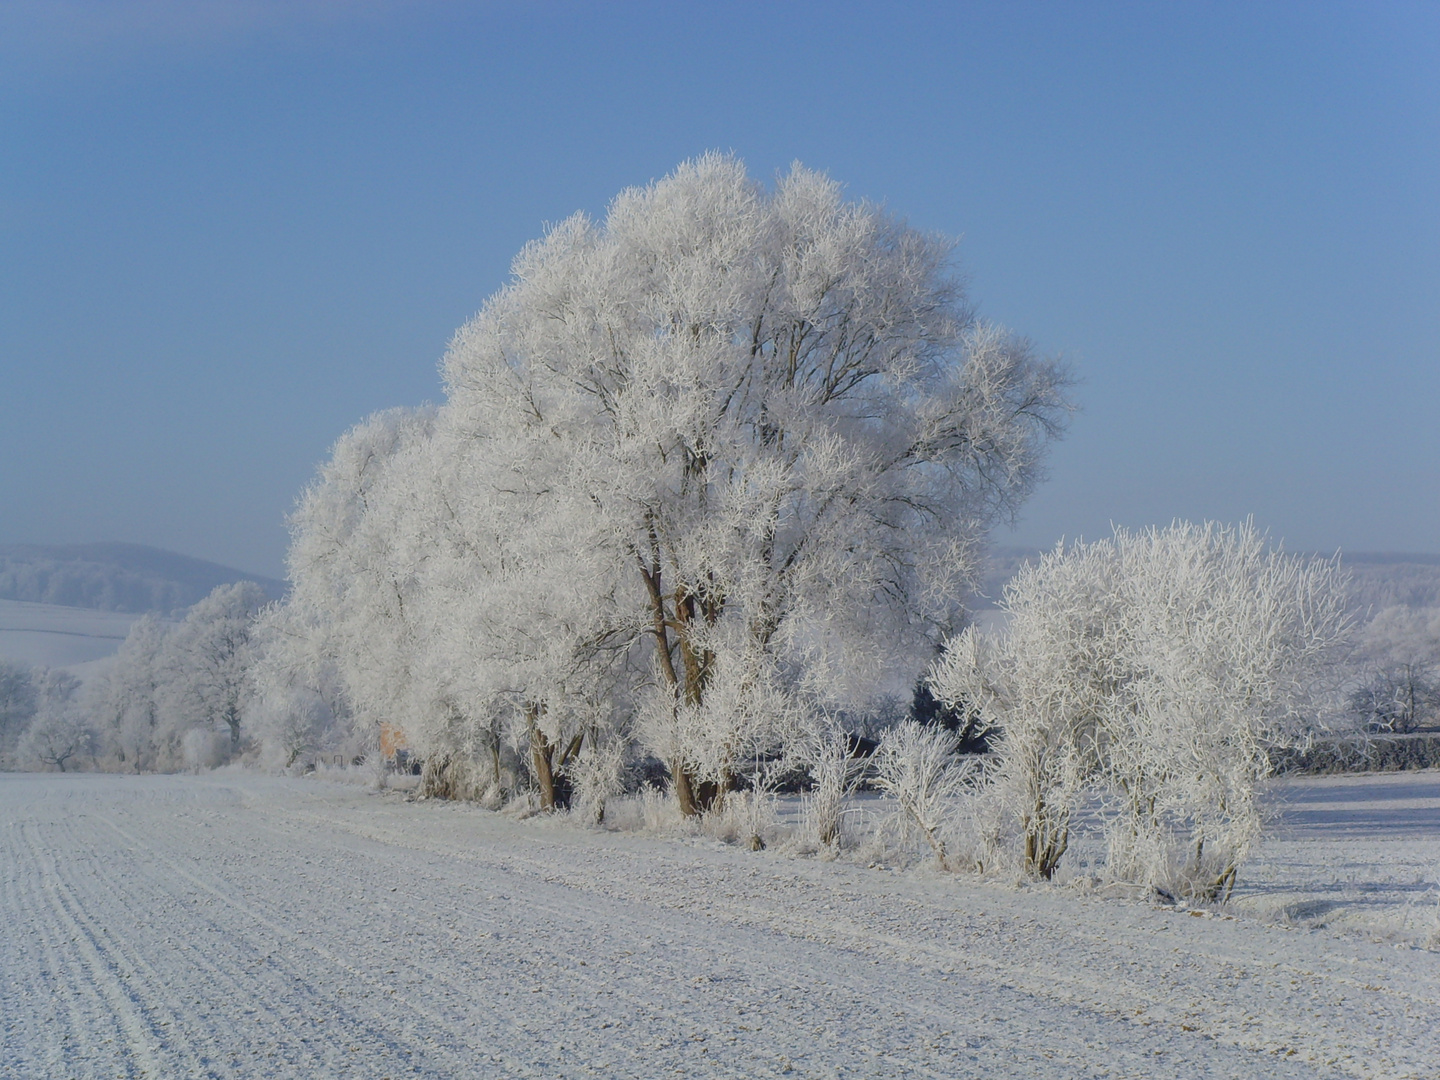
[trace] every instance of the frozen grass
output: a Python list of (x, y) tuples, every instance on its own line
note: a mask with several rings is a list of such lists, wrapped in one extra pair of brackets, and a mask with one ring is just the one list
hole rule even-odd
[[(1288, 777), (1269, 781), (1264, 797), (1268, 819), (1265, 837), (1243, 869), (1230, 903), (1206, 909), (1285, 927), (1363, 936), (1373, 941), (1440, 950), (1440, 771), (1328, 777)], [(613, 799), (603, 829), (667, 839), (705, 837), (746, 848), (755, 835), (779, 857), (836, 859), (866, 868), (932, 874), (933, 854), (905, 825), (895, 801), (874, 793), (861, 793), (846, 801), (838, 844), (828, 847), (814, 843), (803, 796), (756, 800), (744, 795), (704, 821), (684, 820), (672, 798), (659, 790)], [(1141, 889), (1106, 884), (1104, 838), (1094, 812), (1080, 815), (1075, 834), (1053, 884), (1066, 892), (1152, 901)]]
[[(1207, 908), (1284, 927), (1359, 935), (1374, 941), (1440, 950), (1440, 770), (1330, 777), (1288, 777), (1269, 781), (1264, 797), (1268, 819), (1265, 837), (1244, 867), (1230, 903)], [(655, 791), (614, 801), (605, 825), (609, 830), (673, 838), (701, 835), (746, 847), (755, 834), (782, 856), (836, 858), (865, 867), (922, 872), (934, 857), (913, 835), (908, 837), (894, 801), (869, 792), (850, 799), (843, 814), (840, 842), (829, 850), (811, 840), (803, 797), (756, 802), (745, 798), (703, 822), (684, 821), (670, 798)], [(1137, 889), (1106, 885), (1104, 840), (1096, 816), (1081, 815), (1075, 836), (1055, 878), (1055, 886), (1070, 892), (1108, 894), (1116, 898), (1150, 899)]]

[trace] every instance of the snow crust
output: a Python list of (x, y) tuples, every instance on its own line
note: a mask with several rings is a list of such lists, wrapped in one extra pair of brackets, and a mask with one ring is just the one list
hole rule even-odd
[[(527, 1077), (792, 1076), (841, 1077), (1434, 1077), (1440, 1057), (1440, 962), (1435, 953), (1336, 929), (1274, 924), (1245, 914), (1246, 906), (1314, 888), (1337, 863), (1303, 869), (1305, 852), (1342, 856), (1324, 844), (1364, 845), (1373, 861), (1414, 848), (1419, 838), (1344, 833), (1349, 810), (1388, 800), (1360, 783), (1294, 782), (1281, 827), (1235, 911), (1181, 910), (1054, 887), (1014, 888), (925, 871), (894, 872), (731, 847), (698, 836), (677, 840), (583, 829), (562, 821), (519, 821), (462, 804), (406, 803), (402, 794), (326, 782), (219, 773), (205, 776), (0, 775), (0, 1012), (3, 1076)], [(1427, 813), (1440, 785), (1432, 774), (1415, 798)]]

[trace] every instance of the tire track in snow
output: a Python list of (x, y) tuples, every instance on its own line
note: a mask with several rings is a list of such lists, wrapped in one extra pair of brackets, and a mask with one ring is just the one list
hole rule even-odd
[[(433, 1067), (423, 1071), (441, 1076), (456, 1076), (468, 1066), (471, 1058), (460, 1056), (443, 1042), (464, 1045), (468, 1051), (484, 1053), (515, 1075), (538, 1077), (542, 1075), (496, 1046), (476, 1046), (470, 1033), (458, 1030), (435, 1011), (401, 991), (400, 987), (376, 977), (315, 940), (314, 935), (296, 931), (276, 921), (237, 894), (223, 879), (214, 880), (161, 853), (155, 845), (146, 845), (149, 854), (171, 874), (220, 901), (227, 913), (239, 916), (263, 930), (269, 942), (322, 961), (337, 973), (343, 985), (360, 985), (413, 1011), (429, 1028), (418, 1033), (425, 1043), (425, 1057), (437, 1059)], [(228, 980), (238, 1000), (256, 1000), (256, 995), (246, 992), (249, 988), (229, 977), (216, 965), (206, 964), (213, 977)], [(299, 973), (310, 966), (293, 955), (277, 964), (297, 981), (307, 978)], [(105, 824), (138, 850), (143, 841), (109, 818)], [(217, 932), (234, 932), (233, 922), (216, 923)], [(279, 1013), (267, 1009), (281, 1027), (284, 1021)]]
[[(6, 1028), (5, 1057), (39, 1076), (67, 1067), (84, 1044), (70, 1038), (72, 1033), (83, 1028), (79, 1020), (86, 1012), (82, 998), (98, 1002), (98, 994), (81, 979), (71, 977), (70, 969), (77, 959), (59, 943), (56, 926), (45, 917), (52, 909), (40, 875), (27, 872), (29, 845), (24, 833), (35, 826), (13, 820), (6, 829), (6, 941), (3, 989)], [(111, 1042), (120, 1037), (111, 1021)]]
[[(1350, 1075), (1415, 1075), (1434, 1039), (1433, 976), (1405, 986), (1416, 965), (1380, 976), (1382, 953), (1346, 944), (1311, 964), (1304, 942), (1287, 932), (1033, 891), (1003, 890), (739, 852), (704, 842), (666, 841), (507, 820), (466, 806), (406, 805), (321, 784), (222, 776), (203, 778), (0, 778), (3, 849), (21, 864), (0, 889), (8, 927), (49, 872), (71, 917), (92, 920), (104, 951), (159, 1034), (151, 1049), (165, 1075), (349, 1077), (420, 1076), (754, 1076), (780, 1074), (827, 1076), (1317, 1076), (1323, 1069), (1227, 1042), (1253, 1005), (1305, 969), (1326, 987), (1312, 1029), (1329, 1022), (1332, 1043), (1353, 1040)], [(53, 961), (29, 938), (6, 957), (25, 985), (66, 964), (66, 1027), (92, 1040), (125, 1037), (110, 999), (85, 985), (84, 949), (62, 915), (33, 904)], [(53, 1061), (40, 1075), (102, 1075), (93, 1045), (66, 1058), (40, 1058), (29, 1021), (12, 1026), (7, 1005), (6, 1041), (17, 1031), (30, 1061)], [(1375, 1033), (1334, 1001), (1375, 977)], [(1179, 1004), (1219, 1000), (1215, 1032), (1181, 1032)], [(1229, 986), (1227, 956), (1260, 966), (1243, 952), (1259, 941), (1277, 967)], [(18, 834), (23, 824), (57, 861), (50, 872)], [(1375, 1036), (1394, 1042), (1389, 1059), (1362, 1059)], [(1203, 965), (1168, 972), (1173, 945)], [(116, 921), (112, 908), (158, 913), (155, 920)], [(1228, 981), (1214, 993), (1201, 989), (1216, 970)], [(308, 1013), (310, 1042), (290, 1037)], [(1239, 1036), (1263, 1043), (1264, 1025)], [(1156, 996), (1174, 998), (1160, 1016)]]
[[(888, 897), (865, 913), (867, 921), (847, 930), (853, 947), (886, 951), (892, 961), (910, 962), (927, 955), (936, 973), (963, 974), (1003, 990), (1012, 990), (1099, 1015), (1121, 1019), (1138, 1028), (1165, 1027), (1173, 1038), (1204, 1037), (1256, 1054), (1302, 1056), (1314, 1066), (1342, 1067), (1353, 1075), (1390, 1074), (1392, 1068), (1423, 1077), (1429, 1050), (1392, 1062), (1386, 1052), (1393, 1037), (1410, 1035), (1408, 1017), (1393, 1010), (1356, 1046), (1356, 1033), (1343, 1020), (1347, 1005), (1342, 989), (1332, 989), (1325, 1004), (1330, 1015), (1298, 1029), (1292, 1016), (1278, 1017), (1266, 1013), (1289, 998), (1277, 980), (1285, 975), (1313, 975), (1312, 966), (1268, 964), (1253, 957), (1236, 956), (1231, 968), (1241, 975), (1232, 991), (1244, 1000), (1228, 1000), (1209, 991), (1210, 974), (1198, 979), (1192, 969), (1168, 979), (1176, 949), (1148, 943), (1154, 933), (1135, 932), (1134, 917), (1125, 918), (1132, 935), (1121, 942), (1107, 934), (1079, 931), (1087, 920), (1070, 918), (1059, 934), (1029, 918), (1008, 950), (988, 956), (975, 953), (974, 944), (996, 945), (996, 933), (977, 935), (978, 941), (947, 946), (918, 940), (893, 926), (896, 908), (918, 905), (911, 897)], [(770, 890), (771, 904), (732, 903), (727, 918), (771, 930), (787, 927), (798, 936), (822, 945), (834, 944), (841, 926), (815, 918), (821, 904), (796, 900), (792, 890)], [(1047, 963), (1017, 963), (1017, 954), (1052, 949), (1054, 957), (1074, 952), (1078, 938), (1104, 951), (1100, 971), (1092, 957), (1075, 972)], [(1385, 988), (1434, 1017), (1433, 980), (1429, 996)], [(1326, 980), (1374, 994), (1383, 988), (1340, 975)], [(731, 878), (714, 868), (720, 880), (695, 882), (695, 892), (705, 896)], [(553, 860), (544, 869), (562, 879), (575, 872)], [(1229, 962), (1213, 947), (1207, 959), (1225, 973)], [(1176, 915), (1144, 909), (1141, 919), (1175, 919)], [(538, 849), (567, 847), (562, 841), (536, 838)], [(1107, 903), (1101, 910), (1134, 915), (1127, 905)], [(1084, 908), (1086, 900), (1063, 896), (1058, 904)], [(827, 868), (830, 878), (856, 872), (842, 866)], [(948, 891), (937, 906), (954, 906), (955, 894)], [(1270, 968), (1262, 979), (1249, 978), (1259, 968)], [(1188, 997), (1188, 1008), (1175, 1005), (1175, 997)], [(1204, 1012), (1205, 1029), (1187, 1021), (1200, 1019)], [(634, 877), (623, 882), (633, 895)], [(800, 884), (801, 876), (778, 873)], [(786, 907), (777, 906), (779, 897), (792, 902)], [(533, 857), (531, 872), (542, 873)], [(1281, 1067), (1273, 1055), (1270, 1067)]]
[[(155, 986), (179, 978), (187, 989), (186, 997), (201, 993), (195, 1000), (233, 1002), (252, 1026), (258, 1017), (267, 1016), (273, 1022), (263, 1026), (274, 1030), (294, 1019), (266, 1006), (262, 988), (246, 977), (243, 963), (216, 964), (210, 954), (224, 938), (225, 925), (209, 923), (194, 910), (163, 943), (139, 934), (135, 948), (162, 955), (170, 969), (155, 981)], [(79, 835), (73, 830), (50, 830), (43, 843), (32, 844), (22, 860), (50, 895), (62, 898), (49, 909), (54, 917), (41, 923), (47, 939), (53, 939), (55, 959), (50, 968), (70, 965), (86, 951), (80, 940), (85, 934), (69, 934), (65, 927), (72, 923), (81, 926), (90, 921), (70, 904), (96, 902), (101, 895), (112, 910), (148, 911), (146, 898), (124, 892), (123, 879), (140, 879), (136, 874), (109, 875), (102, 889), (68, 880), (50, 853), (58, 850), (74, 853), (95, 848), (96, 835)], [(131, 1019), (130, 1032), (135, 1034), (134, 1012), (107, 991), (114, 983), (92, 965), (64, 982), (66, 986), (77, 989), (88, 1001), (71, 1009), (69, 1029), (79, 1036), (71, 1041), (94, 1048), (108, 1043), (100, 1030), (111, 1018)], [(233, 1049), (246, 1043), (220, 1009), (213, 1009), (205, 1018), (212, 1046), (219, 1044), (215, 1056), (223, 1059), (208, 1069), (194, 1059), (168, 1053), (158, 1066), (155, 1057), (121, 1075), (178, 1076), (228, 1075), (235, 1066)], [(167, 1051), (177, 1051), (178, 1026), (154, 1023), (148, 1043)], [(295, 1070), (285, 1075), (310, 1076), (316, 1066), (334, 1066), (335, 1061), (290, 1061)], [(368, 1039), (370, 1017), (351, 1017), (348, 1025), (357, 1041)], [(105, 865), (130, 866), (135, 853), (150, 850), (132, 833), (125, 833), (132, 849), (123, 863), (113, 861)], [(433, 1076), (451, 1076), (460, 1059), (424, 1073)], [(172, 861), (165, 864), (165, 874), (173, 879), (190, 876)], [(66, 1067), (62, 1075), (97, 1075), (94, 1067)], [(211, 942), (209, 949), (194, 944), (197, 938)], [(111, 1075), (111, 1061), (99, 1074)], [(135, 966), (142, 972), (149, 966), (140, 961)], [(144, 995), (138, 990), (132, 994), (132, 1001)], [(93, 940), (96, 933), (92, 924), (88, 936)], [(63, 898), (67, 892), (75, 895), (70, 901)], [(52, 1029), (45, 1034), (50, 1039), (56, 1034)], [(207, 936), (202, 932), (208, 929), (216, 932)], [(267, 1069), (264, 1075), (280, 1075)], [(163, 832), (155, 830), (163, 843)]]
[[(229, 927), (208, 918), (202, 909), (175, 896), (167, 883), (166, 889), (145, 891), (144, 856), (153, 850), (128, 833), (124, 837), (131, 842), (125, 862), (118, 870), (116, 862), (103, 862), (98, 874), (122, 911), (166, 913), (171, 920), (162, 936), (147, 935), (149, 919), (132, 919), (130, 933), (120, 938), (116, 951), (123, 953), (147, 992), (139, 995), (151, 1010), (165, 1010), (169, 1018), (155, 1025), (164, 1028), (164, 1046), (172, 1059), (166, 1064), (164, 1075), (217, 1076), (216, 1068), (229, 1068), (225, 1036), (234, 1026), (221, 1008), (210, 1009), (199, 1024), (176, 993), (183, 989), (185, 998), (195, 1004), (238, 1003), (242, 1012), (271, 1031), (283, 1031), (291, 1018), (268, 1004), (268, 989), (237, 955), (229, 964), (220, 962), (216, 953), (232, 954)], [(165, 971), (146, 959), (152, 953), (165, 964)], [(166, 865), (166, 875), (172, 882), (177, 876), (172, 865)], [(113, 819), (105, 820), (106, 826), (115, 826)], [(96, 837), (87, 837), (85, 842), (93, 844)]]
[[(518, 868), (524, 866), (524, 872), (548, 881), (561, 881), (583, 877), (592, 890), (604, 883), (594, 874), (594, 859), (603, 857), (604, 848), (587, 849), (588, 859), (579, 871), (564, 864), (563, 859), (575, 845), (531, 835), (525, 856), (509, 859)], [(864, 984), (859, 998), (867, 999), (877, 1013), (893, 1007), (894, 1014), (927, 1018), (935, 1024), (954, 1028), (956, 1015), (953, 1001), (949, 1008), (931, 1004), (927, 999), (935, 994), (933, 985), (907, 985), (894, 989), (887, 985)], [(819, 934), (800, 916), (792, 916), (789, 925), (784, 917), (751, 918), (755, 910), (742, 903), (728, 912), (728, 919), (749, 924), (753, 929), (763, 931), (767, 941), (784, 940), (785, 933), (777, 934), (777, 930), (786, 931), (813, 944), (832, 948), (836, 943), (834, 933)], [(889, 960), (913, 963), (916, 953), (926, 954), (927, 949), (902, 939), (887, 939), (867, 928), (849, 943), (861, 955), (870, 955), (878, 951), (886, 955)], [(785, 968), (791, 974), (779, 982), (788, 986), (798, 972), (804, 973), (802, 980), (809, 979), (807, 993), (834, 980), (833, 970), (810, 966), (806, 956), (784, 956)], [(987, 969), (988, 994), (1023, 1003), (1034, 997), (1029, 988), (1017, 985), (1013, 972), (1000, 972), (998, 977)], [(1062, 1027), (1087, 1026), (1093, 1022), (1085, 1010), (1076, 1011), (1072, 1002), (1056, 1001), (1062, 1012), (1069, 1013), (1056, 1023)], [(635, 902), (638, 892), (633, 886), (652, 874), (648, 869), (637, 875), (633, 873), (622, 878), (628, 895)], [(1186, 1039), (1180, 1031), (1167, 1032), (1157, 1031), (1144, 1036), (1159, 1046), (1174, 1038)], [(738, 856), (739, 861), (732, 865), (709, 868), (724, 881), (734, 877), (745, 856)], [(680, 846), (674, 845), (667, 851), (646, 853), (650, 861), (675, 862), (672, 854)], [(717, 895), (714, 881), (693, 882), (694, 891), (700, 895)], [(572, 901), (555, 913), (561, 917), (578, 918), (582, 908)], [(747, 965), (753, 969), (766, 970), (766, 955), (762, 952), (753, 954)], [(947, 969), (936, 968), (923, 974), (929, 978), (956, 974), (956, 968), (952, 966)], [(1101, 1011), (1107, 1016), (1119, 1016), (1119, 1011), (1108, 1007)], [(1031, 1067), (1038, 1067), (1044, 1055), (1037, 1054)], [(1272, 1067), (1285, 1072), (1285, 1063), (1272, 1063)], [(911, 1063), (910, 1070), (925, 1069), (925, 1065)], [(667, 871), (654, 871), (653, 876), (664, 878)], [(554, 856), (555, 849), (563, 849), (558, 860)], [(801, 910), (813, 910), (815, 905), (808, 907), (801, 903)], [(733, 849), (727, 849), (725, 856), (734, 857)], [(953, 963), (955, 957), (945, 953), (945, 958)], [(738, 876), (745, 877), (747, 872), (740, 870)], [(657, 915), (664, 909), (652, 908)], [(830, 869), (844, 871), (843, 866)], [(605, 844), (602, 837), (596, 844)], [(752, 868), (749, 875), (759, 872)]]
[[(52, 881), (70, 920), (79, 925), (105, 958), (111, 980), (119, 982), (160, 1057), (149, 1065), (149, 1076), (215, 1076), (215, 1058), (225, 1056), (216, 1046), (213, 1020), (203, 1026), (187, 1022), (187, 1001), (199, 1002), (192, 988), (200, 982), (206, 995), (239, 1001), (254, 994), (254, 988), (233, 979), (223, 966), (211, 962), (194, 943), (199, 936), (185, 908), (164, 890), (145, 889), (144, 862), (137, 864), (130, 850), (121, 858), (101, 858), (94, 852), (107, 850), (102, 830), (92, 826), (81, 830), (85, 815), (77, 815), (46, 841), (45, 851), (68, 850), (78, 856), (71, 860), (36, 858), (45, 879)], [(171, 918), (163, 935), (153, 933), (157, 915)], [(103, 987), (108, 980), (104, 974), (89, 978), (89, 984)], [(95, 1009), (88, 1019), (91, 1024), (105, 1012)]]
[[(124, 1057), (111, 1063), (117, 1065), (124, 1063), (124, 1077), (161, 1076), (159, 1061), (153, 1050), (160, 1034), (133, 993), (129, 991), (107, 945), (105, 933), (75, 900), (74, 888), (61, 872), (55, 852), (63, 849), (64, 825), (42, 839), (36, 827), (21, 831), (27, 843), (28, 863), (37, 869), (37, 891), (53, 918), (49, 927), (43, 927), (51, 957), (73, 973), (68, 982), (94, 1005), (101, 1004), (113, 1022), (119, 1038), (115, 1051)], [(77, 1030), (81, 1010), (71, 1009), (71, 1035)], [(61, 948), (62, 940), (72, 948)]]

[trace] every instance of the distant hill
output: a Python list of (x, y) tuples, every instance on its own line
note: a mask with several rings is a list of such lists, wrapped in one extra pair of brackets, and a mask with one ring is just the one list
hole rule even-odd
[(152, 611), (166, 613), (189, 607), (220, 585), (253, 580), (273, 599), (281, 599), (287, 588), (284, 582), (156, 548), (120, 542), (72, 545), (0, 545), (0, 599), (136, 614)]

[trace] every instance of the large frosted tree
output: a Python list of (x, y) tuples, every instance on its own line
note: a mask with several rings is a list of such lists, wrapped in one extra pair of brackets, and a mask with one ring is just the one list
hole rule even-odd
[(514, 280), (458, 333), (443, 366), (449, 398), (439, 422), (460, 450), (488, 463), (485, 475), (553, 521), (528, 523), (535, 537), (584, 533), (586, 546), (531, 551), (536, 573), (563, 575), (601, 559), (613, 583), (591, 590), (617, 599), (609, 640), (626, 629), (648, 649), (655, 687), (639, 710), (652, 745), (668, 762), (682, 810), (698, 813), (729, 788), (745, 756), (765, 752), (818, 708), (858, 704), (881, 687), (913, 676), (960, 617), (958, 604), (987, 528), (1010, 515), (1036, 482), (1044, 449), (1065, 418), (1064, 375), (1015, 337), (974, 317), (951, 270), (952, 243), (914, 230), (872, 204), (846, 202), (833, 180), (798, 167), (767, 192), (733, 158), (710, 154), (645, 188), (622, 192), (601, 224), (574, 216), (522, 251), (514, 263)]

